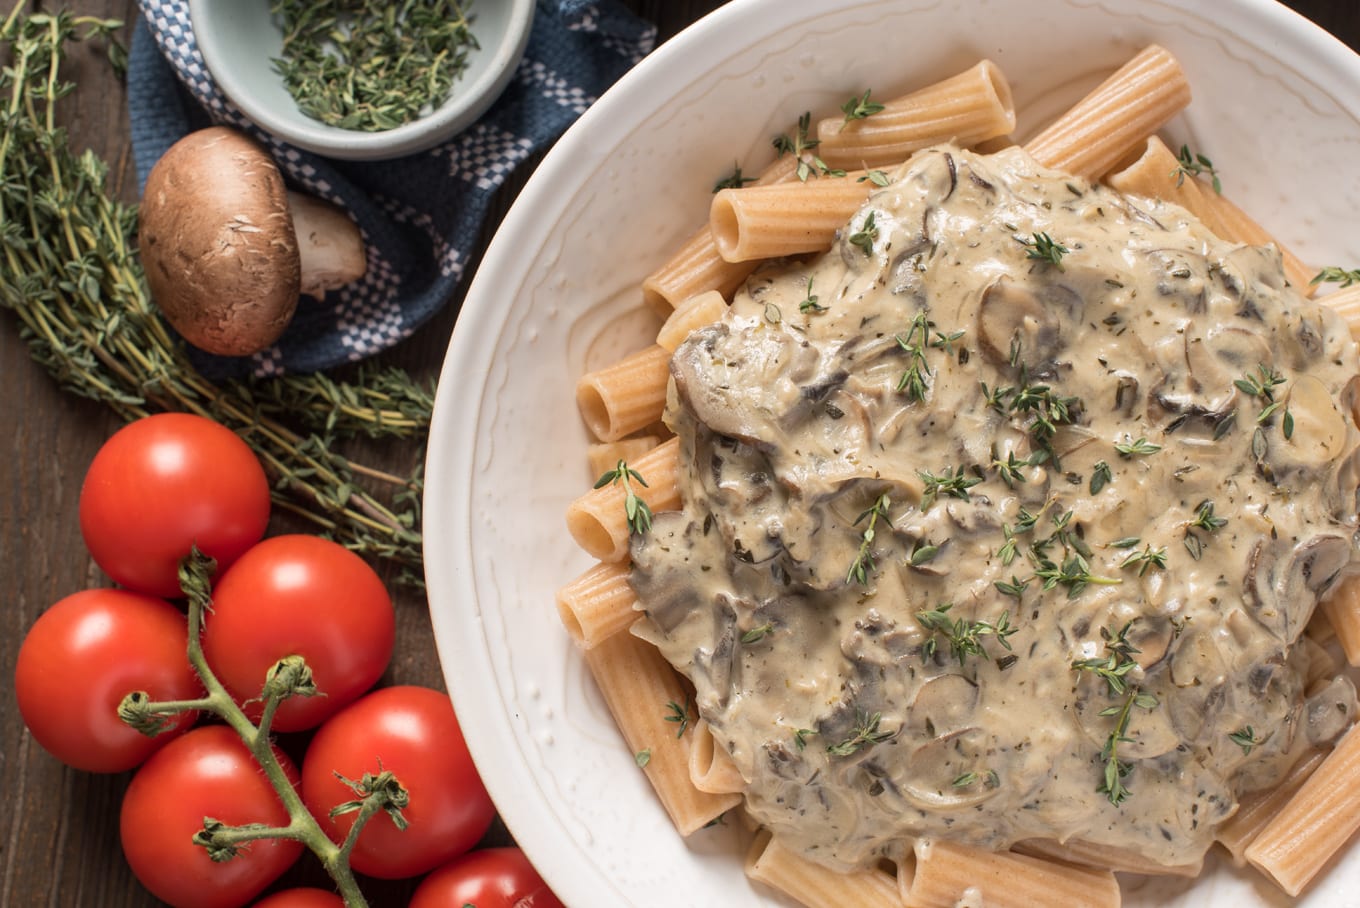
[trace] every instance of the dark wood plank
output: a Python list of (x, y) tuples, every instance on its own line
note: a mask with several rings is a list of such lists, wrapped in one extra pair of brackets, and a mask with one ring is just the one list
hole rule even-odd
[[(30, 359), (10, 317), (0, 320), (0, 372), (5, 390), (0, 412), (7, 416), (0, 501), (0, 569), (5, 581), (4, 607), (0, 609), (0, 666), (11, 672), (22, 634), (49, 604), (76, 590), (106, 582), (84, 552), (76, 520), (76, 504), (83, 473), (98, 446), (118, 425), (102, 406), (61, 392)], [(128, 775), (96, 776), (65, 769), (37, 746), (25, 731), (11, 697), (0, 698), (0, 763), (8, 783), (0, 808), (0, 905), (75, 908), (144, 908), (160, 904), (137, 885), (122, 860), (117, 831), (118, 804)], [(128, 134), (123, 87), (109, 76), (103, 58), (84, 52), (71, 61), (81, 90), (66, 103), (66, 123), (77, 147), (88, 147), (115, 165), (128, 161)], [(443, 687), (423, 596), (400, 590), (397, 595), (398, 645), (386, 681)], [(384, 357), (424, 375), (435, 374), (455, 318), (452, 305), (415, 337)], [(663, 40), (721, 4), (715, 0), (631, 0), (626, 4), (656, 24)], [(1360, 47), (1360, 5), (1329, 0), (1292, 0), (1291, 5), (1355, 47)], [(134, 0), (70, 0), (50, 7), (131, 21), (136, 12)], [(373, 884), (368, 888), (374, 904), (402, 904), (411, 884)], [(376, 452), (380, 464), (406, 469), (419, 454), (409, 448)], [(483, 236), (487, 239), (528, 172), (527, 166), (502, 196)], [(325, 881), (315, 862), (305, 861), (285, 879), (290, 883)], [(129, 161), (119, 191), (129, 201), (135, 194)], [(496, 829), (491, 839), (504, 841), (504, 830)]]

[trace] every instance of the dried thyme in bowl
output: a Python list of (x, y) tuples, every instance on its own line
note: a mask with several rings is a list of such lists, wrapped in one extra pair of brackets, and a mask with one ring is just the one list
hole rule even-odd
[(271, 11), (284, 32), (282, 56), (272, 62), (303, 113), (330, 126), (371, 132), (392, 129), (433, 111), (448, 99), (455, 81), (466, 71), (468, 52), (478, 49), (467, 10), (470, 3), (457, 0), (405, 0), (395, 3), (385, 0), (272, 0)]

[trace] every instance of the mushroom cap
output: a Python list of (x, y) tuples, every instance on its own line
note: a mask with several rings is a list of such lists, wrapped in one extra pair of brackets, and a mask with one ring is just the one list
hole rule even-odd
[(222, 126), (194, 131), (174, 144), (150, 170), (139, 213), (139, 242), (141, 257), (151, 295), (171, 325), (196, 347), (220, 355), (245, 356), (270, 346), (283, 333), (297, 306), (301, 279), (299, 252), (283, 178), (264, 148), (243, 134)]

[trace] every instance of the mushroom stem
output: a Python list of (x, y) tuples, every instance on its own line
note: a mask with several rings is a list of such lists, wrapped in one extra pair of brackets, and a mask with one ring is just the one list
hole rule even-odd
[(358, 226), (340, 209), (327, 202), (289, 190), (287, 197), (300, 257), (300, 293), (320, 301), (328, 290), (336, 289), (357, 280), (365, 274), (367, 263), (364, 243)]

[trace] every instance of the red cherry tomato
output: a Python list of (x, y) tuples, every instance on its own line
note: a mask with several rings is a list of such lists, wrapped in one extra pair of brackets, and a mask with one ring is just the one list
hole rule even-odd
[(255, 903), (254, 908), (344, 908), (343, 899), (336, 893), (314, 888), (295, 888), (277, 892)]
[(224, 568), (264, 535), (270, 510), (269, 483), (256, 456), (234, 432), (209, 419), (185, 413), (162, 413), (131, 422), (108, 439), (96, 455), (84, 479), (79, 506), (81, 531), (92, 557), (115, 582), (132, 590), (166, 598), (179, 598), (178, 563), (195, 545)]
[(38, 618), (21, 644), (15, 669), (15, 692), (23, 719), (40, 745), (64, 764), (91, 772), (117, 772), (134, 768), (193, 724), (194, 713), (181, 713), (170, 720), (167, 729), (152, 738), (121, 722), (117, 708), (127, 693), (140, 690), (161, 701), (192, 699), (202, 696), (202, 684), (187, 662), (187, 621), (181, 612), (166, 601), (117, 589), (91, 589), (61, 599)]
[[(300, 842), (281, 839), (255, 840), (229, 860), (213, 862), (205, 848), (191, 841), (209, 817), (230, 825), (257, 823), (273, 826), (286, 826), (290, 816), (257, 763), (235, 732), (222, 724), (195, 728), (154, 754), (135, 774), (125, 794), (120, 819), (120, 835), (125, 857), (138, 880), (155, 896), (177, 908), (236, 908), (247, 903), (294, 863), (303, 847)], [(274, 751), (292, 784), (297, 785), (298, 771), (282, 752)]]
[(391, 598), (377, 573), (358, 556), (334, 542), (313, 536), (290, 535), (270, 538), (254, 546), (220, 577), (213, 592), (213, 609), (205, 618), (204, 653), (215, 674), (252, 717), (259, 716), (261, 689), (269, 669), (281, 658), (295, 654), (305, 658), (320, 696), (287, 698), (277, 709), (272, 728), (280, 732), (312, 728), (371, 688), (387, 668), (395, 640), (395, 620)]
[(390, 770), (409, 794), (409, 805), (402, 811), (409, 825), (401, 831), (385, 813), (376, 814), (362, 830), (350, 859), (355, 871), (379, 878), (394, 879), (417, 876), (469, 850), (482, 837), (494, 817), (494, 807), (476, 771), (448, 696), (432, 689), (412, 686), (393, 686), (369, 693), (325, 722), (315, 734), (303, 760), (303, 791), (308, 808), (334, 841), (341, 842), (353, 824), (354, 812), (331, 818), (328, 812), (335, 806), (355, 799), (355, 793), (337, 775), (358, 781), (364, 774)]
[(463, 908), (470, 904), (480, 908), (564, 908), (562, 902), (552, 893), (520, 849), (512, 847), (477, 849), (432, 871), (417, 887), (407, 908)]

